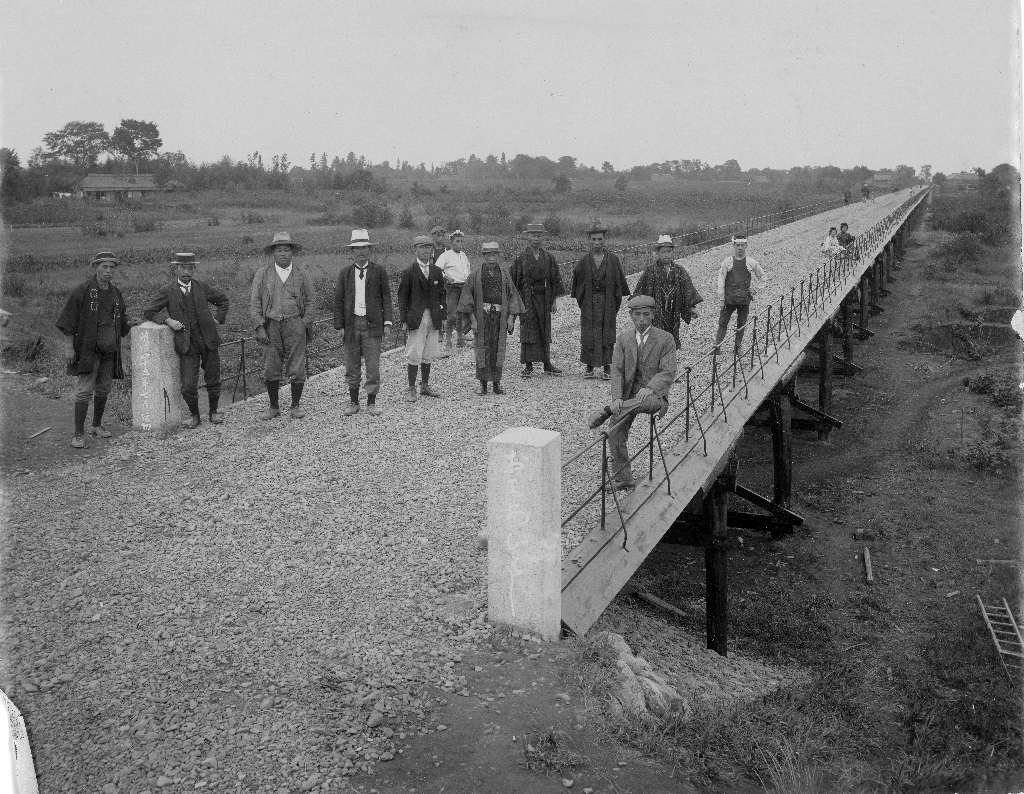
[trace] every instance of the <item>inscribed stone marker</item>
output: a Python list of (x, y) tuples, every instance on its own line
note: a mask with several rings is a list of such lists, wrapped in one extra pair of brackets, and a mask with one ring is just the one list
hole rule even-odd
[(132, 395), (133, 428), (143, 430), (157, 430), (178, 426), (187, 410), (181, 397), (180, 362), (173, 345), (173, 333), (168, 326), (147, 321), (131, 329)]

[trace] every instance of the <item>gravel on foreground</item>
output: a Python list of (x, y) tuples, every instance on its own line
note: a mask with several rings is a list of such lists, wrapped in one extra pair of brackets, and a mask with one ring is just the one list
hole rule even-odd
[[(478, 530), (485, 514), (486, 441), (510, 426), (533, 426), (562, 432), (563, 457), (592, 438), (586, 415), (607, 398), (607, 383), (580, 379), (577, 307), (564, 299), (555, 318), (554, 361), (567, 371), (564, 377), (518, 377), (518, 338), (510, 339), (505, 396), (476, 396), (471, 347), (434, 365), (431, 380), (444, 397), (404, 404), (405, 363), (399, 352), (382, 360), (381, 417), (341, 415), (348, 398), (342, 371), (332, 370), (310, 379), (304, 397), (307, 419), (258, 422), (265, 396), (227, 408), (225, 424), (165, 436), (133, 433), (106, 443), (106, 454), (88, 466), (76, 462), (8, 480), (3, 493), (3, 688), (26, 716), (42, 791), (105, 792), (342, 790), (342, 778), (368, 771), (402, 751), (410, 735), (438, 730), (431, 713), (448, 698), (469, 695), (459, 663), (491, 631), (485, 622), (485, 558), (477, 547)], [(750, 252), (769, 270), (768, 298), (815, 266), (823, 232), (841, 216), (858, 232), (906, 198), (903, 193), (838, 210), (751, 238)], [(686, 260), (704, 300), (700, 318), (686, 331), (681, 360), (710, 345), (718, 318), (713, 275), (726, 247)], [(584, 527), (576, 521), (563, 546), (571, 549)]]

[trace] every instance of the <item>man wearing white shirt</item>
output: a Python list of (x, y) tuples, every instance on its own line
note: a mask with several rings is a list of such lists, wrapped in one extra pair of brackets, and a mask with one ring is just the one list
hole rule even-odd
[(446, 324), (446, 351), (441, 356), (451, 355), (453, 326), (457, 333), (457, 348), (463, 348), (465, 344), (462, 323), (457, 322), (457, 310), (463, 289), (471, 271), (471, 263), (464, 249), (464, 233), (455, 229), (450, 236), (451, 248), (441, 254), (434, 263), (442, 270), (446, 292), (447, 319)]
[(757, 260), (746, 255), (747, 237), (741, 233), (732, 237), (733, 249), (732, 255), (724, 259), (720, 265), (718, 277), (718, 294), (722, 302), (714, 353), (720, 352), (720, 346), (727, 332), (732, 313), (736, 313), (735, 351), (738, 359), (743, 358), (739, 355), (751, 304), (764, 281), (765, 274)]
[(383, 267), (369, 259), (371, 247), (367, 230), (352, 231), (350, 247), (355, 260), (341, 268), (334, 297), (334, 328), (342, 331), (346, 355), (346, 380), (349, 388), (350, 402), (344, 412), (348, 417), (359, 412), (359, 393), (362, 376), (361, 363), (365, 360), (366, 374), (367, 411), (372, 417), (382, 414), (376, 403), (380, 382), (380, 357), (383, 338), (392, 328), (392, 306), (389, 278)]

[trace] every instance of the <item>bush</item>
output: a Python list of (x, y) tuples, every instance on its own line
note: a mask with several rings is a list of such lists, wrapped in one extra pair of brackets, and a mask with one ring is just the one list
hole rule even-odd
[(1015, 378), (1009, 375), (987, 371), (972, 379), (965, 378), (964, 384), (973, 393), (990, 395), (994, 404), (1000, 407), (1009, 407), (1020, 409), (1024, 403), (1024, 397)]
[(133, 214), (131, 218), (132, 227), (136, 233), (160, 231), (163, 229), (163, 222), (150, 218), (141, 217)]
[(267, 223), (269, 220), (268, 216), (265, 216), (258, 213), (246, 210), (243, 210), (240, 217), (241, 223), (249, 225), (262, 224)]
[(522, 232), (526, 229), (527, 225), (533, 222), (533, 215), (522, 214), (517, 217), (514, 222), (514, 228), (516, 232)]
[(1015, 213), (1018, 205), (1013, 197), (987, 196), (940, 196), (933, 201), (931, 223), (934, 228), (956, 234), (967, 233), (977, 235), (981, 242), (987, 245), (997, 246), (1011, 243), (1015, 237)]
[(936, 254), (943, 262), (947, 270), (954, 270), (964, 265), (978, 260), (982, 254), (984, 249), (976, 234), (969, 232), (963, 232), (957, 234), (937, 247)]
[(403, 203), (401, 213), (398, 223), (399, 227), (405, 229), (414, 229), (416, 224), (410, 205), (407, 203)]
[(211, 216), (207, 221), (207, 227), (219, 226), (220, 224), (219, 218), (216, 216)]
[(256, 243), (253, 237), (249, 235), (244, 235), (241, 241), (243, 245), (250, 245)]
[(22, 298), (26, 296), (27, 288), (27, 282), (25, 278), (17, 273), (4, 273), (2, 294), (12, 298)]
[(546, 232), (551, 235), (558, 236), (562, 233), (563, 225), (562, 219), (557, 214), (551, 214), (543, 220), (543, 225)]
[(391, 211), (385, 203), (379, 199), (366, 197), (358, 200), (353, 209), (351, 217), (352, 221), (358, 226), (366, 229), (386, 227), (392, 223), (393, 215)]

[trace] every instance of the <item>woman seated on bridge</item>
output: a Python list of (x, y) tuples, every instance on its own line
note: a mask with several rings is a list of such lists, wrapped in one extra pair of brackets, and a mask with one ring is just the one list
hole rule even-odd
[(836, 227), (831, 227), (827, 235), (824, 239), (821, 245), (821, 249), (823, 253), (830, 256), (839, 255), (845, 252), (844, 247), (838, 238), (838, 231)]

